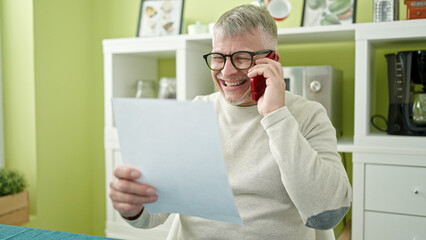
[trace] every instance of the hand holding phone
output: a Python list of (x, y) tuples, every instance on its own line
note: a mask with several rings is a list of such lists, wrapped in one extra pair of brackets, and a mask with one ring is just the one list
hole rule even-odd
[[(251, 87), (252, 97), (253, 101), (257, 102), (262, 95), (264, 94), (266, 87), (266, 79), (263, 75), (259, 75), (252, 78), (250, 78)], [(279, 59), (278, 55), (277, 55), (274, 50), (267, 55), (267, 57), (273, 60), (278, 61)]]

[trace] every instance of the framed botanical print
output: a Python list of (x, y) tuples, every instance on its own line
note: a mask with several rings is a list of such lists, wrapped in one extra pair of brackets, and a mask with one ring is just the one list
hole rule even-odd
[(356, 0), (304, 0), (304, 4), (302, 20), (302, 27), (309, 26), (334, 25), (350, 24), (355, 23)]
[(183, 12), (183, 6), (184, 0), (142, 0), (140, 10), (137, 33), (137, 37), (159, 36), (172, 35), (177, 35), (181, 33), (182, 18)]

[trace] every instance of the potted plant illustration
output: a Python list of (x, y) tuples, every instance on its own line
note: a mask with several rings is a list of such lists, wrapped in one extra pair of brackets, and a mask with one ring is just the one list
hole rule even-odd
[(29, 221), (28, 193), (25, 189), (27, 185), (26, 181), (23, 175), (16, 170), (0, 169), (0, 224), (15, 225), (20, 225)]

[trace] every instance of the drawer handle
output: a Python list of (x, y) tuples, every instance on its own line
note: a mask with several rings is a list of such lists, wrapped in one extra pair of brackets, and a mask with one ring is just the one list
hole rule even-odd
[(416, 188), (414, 191), (414, 194), (419, 194), (419, 192)]

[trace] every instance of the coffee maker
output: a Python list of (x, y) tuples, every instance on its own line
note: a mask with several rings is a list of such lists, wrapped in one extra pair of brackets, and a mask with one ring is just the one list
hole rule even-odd
[(404, 51), (385, 55), (387, 62), (388, 75), (389, 95), (389, 105), (387, 134), (396, 135), (409, 135), (426, 136), (426, 50), (420, 50), (416, 51)]

